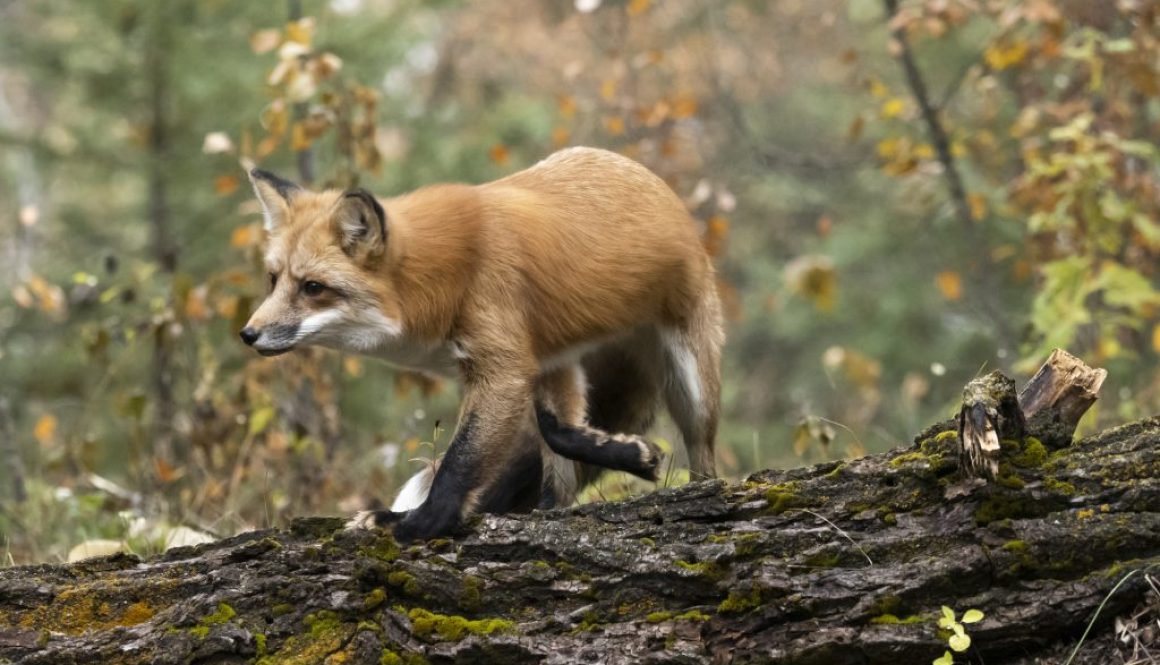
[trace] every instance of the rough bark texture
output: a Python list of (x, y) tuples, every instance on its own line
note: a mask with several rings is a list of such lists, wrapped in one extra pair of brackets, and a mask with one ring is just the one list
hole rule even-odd
[(469, 536), (400, 549), (387, 534), (341, 531), (341, 519), (301, 519), (288, 530), (259, 531), (145, 561), (124, 555), (78, 563), (0, 570), (0, 657), (23, 663), (176, 663), (637, 662), (927, 663), (946, 649), (935, 623), (941, 606), (982, 609), (987, 618), (968, 627), (973, 649), (957, 662), (1013, 663), (1064, 662), (1101, 602), (1107, 600), (1075, 663), (1119, 663), (1110, 627), (1114, 617), (1146, 609), (1151, 593), (1146, 574), (1135, 574), (1108, 597), (1127, 572), (1160, 563), (1160, 419), (1150, 419), (1102, 433), (1053, 454), (1035, 439), (1005, 443), (997, 483), (961, 489), (953, 420), (929, 429), (909, 449), (795, 470), (759, 472), (743, 483), (701, 482), (624, 501), (523, 516), (482, 518)]
[(1076, 426), (1083, 415), (1096, 400), (1099, 390), (1107, 376), (1107, 370), (1090, 368), (1076, 357), (1061, 349), (1056, 349), (1019, 394), (1019, 402), (1025, 416), (1044, 443), (1049, 447), (1056, 448), (1070, 444)]

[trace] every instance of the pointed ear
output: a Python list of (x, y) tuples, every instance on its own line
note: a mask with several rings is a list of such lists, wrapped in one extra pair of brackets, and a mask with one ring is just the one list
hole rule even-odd
[(334, 218), (335, 229), (341, 246), (344, 252), (352, 256), (360, 250), (371, 254), (379, 252), (386, 246), (387, 236), (387, 221), (385, 211), (377, 199), (368, 191), (362, 188), (345, 192), (339, 202), (338, 209)]
[(252, 169), (249, 174), (251, 183), (264, 212), (264, 225), (267, 232), (272, 232), (286, 222), (289, 215), (289, 204), (293, 197), (302, 191), (299, 186), (272, 173), (258, 169)]

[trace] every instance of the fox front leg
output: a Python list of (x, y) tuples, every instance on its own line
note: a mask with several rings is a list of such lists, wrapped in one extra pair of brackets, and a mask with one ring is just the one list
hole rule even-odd
[[(401, 542), (451, 535), (459, 529), (465, 518), (490, 505), (506, 503), (499, 494), (518, 494), (525, 489), (512, 482), (506, 471), (515, 467), (524, 467), (529, 460), (538, 466), (539, 454), (534, 437), (519, 436), (521, 427), (530, 417), (531, 377), (508, 375), (485, 380), (471, 377), (467, 380), (463, 410), (456, 433), (436, 472), (427, 499), (415, 509), (402, 514), (385, 511), (364, 513), (355, 518), (356, 525), (365, 527), (395, 525), (395, 538)], [(538, 484), (538, 476), (531, 483)]]

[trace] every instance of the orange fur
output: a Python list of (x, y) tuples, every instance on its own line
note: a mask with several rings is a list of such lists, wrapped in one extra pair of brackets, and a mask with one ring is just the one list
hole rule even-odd
[[(255, 347), (270, 355), (307, 343), (379, 356), (411, 369), (444, 373), (456, 370), (466, 385), (463, 414), (473, 414), (479, 471), (478, 484), (464, 502), (463, 514), (471, 511), (476, 497), (498, 478), (505, 464), (530, 443), (518, 434), (528, 421), (532, 399), (539, 391), (568, 424), (583, 425), (585, 398), (574, 381), (584, 355), (605, 347), (644, 357), (639, 366), (660, 373), (649, 384), (665, 391), (664, 400), (680, 425), (695, 473), (713, 475), (713, 450), (720, 388), (719, 357), (723, 336), (712, 267), (685, 206), (664, 182), (635, 161), (604, 150), (572, 147), (528, 169), (484, 185), (435, 185), (379, 202), (386, 213), (382, 230), (368, 201), (339, 191), (284, 190), (255, 175), (254, 185), (266, 213), (270, 237), (267, 268), (279, 281), (247, 325)], [(321, 294), (307, 295), (309, 280), (327, 287)]]

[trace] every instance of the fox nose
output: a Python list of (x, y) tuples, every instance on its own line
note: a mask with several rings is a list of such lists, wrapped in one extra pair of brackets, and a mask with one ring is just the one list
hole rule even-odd
[(260, 332), (251, 327), (246, 327), (240, 331), (239, 335), (244, 343), (252, 346), (257, 341), (260, 336)]

